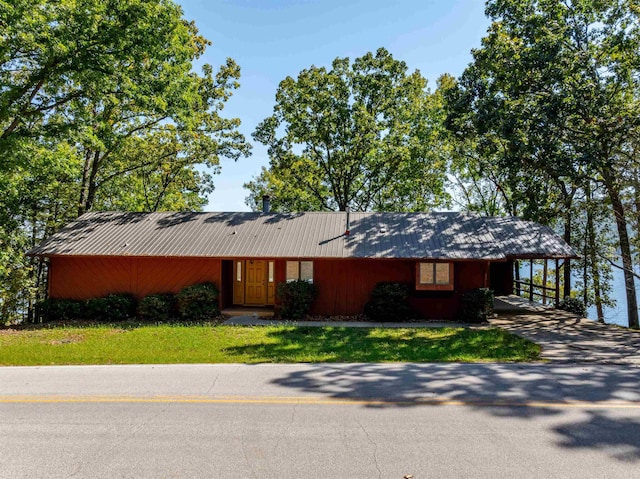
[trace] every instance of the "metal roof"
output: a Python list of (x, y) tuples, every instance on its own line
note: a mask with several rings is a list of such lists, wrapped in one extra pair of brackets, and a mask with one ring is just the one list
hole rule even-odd
[(197, 257), (331, 258), (477, 259), (496, 260), (511, 258), (557, 258), (576, 257), (575, 253), (551, 228), (512, 217), (484, 217), (460, 212), (426, 213), (366, 213), (352, 212), (350, 234), (345, 236), (346, 212), (267, 213), (242, 212), (230, 213), (182, 212), (162, 213), (97, 212), (85, 214), (27, 253), (36, 256), (152, 256)]

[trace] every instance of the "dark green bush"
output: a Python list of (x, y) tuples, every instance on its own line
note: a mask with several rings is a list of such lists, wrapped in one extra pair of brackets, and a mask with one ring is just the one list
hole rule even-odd
[(277, 295), (279, 302), (279, 306), (278, 315), (285, 319), (290, 319), (294, 320), (299, 319), (309, 312), (311, 306), (317, 295), (317, 289), (314, 284), (304, 280), (297, 280), (284, 283), (279, 283), (277, 287)]
[(96, 321), (106, 322), (117, 321), (123, 321), (135, 316), (136, 306), (136, 300), (134, 296), (127, 294), (111, 294), (105, 297), (89, 299), (86, 304), (86, 308), (87, 318)]
[(85, 315), (86, 310), (84, 301), (66, 299), (50, 298), (40, 302), (36, 306), (36, 314), (40, 320), (45, 321), (73, 320), (80, 319)]
[(587, 309), (583, 301), (577, 298), (569, 297), (565, 297), (563, 301), (560, 302), (558, 308), (575, 314), (581, 317), (586, 317)]
[(142, 298), (138, 303), (136, 312), (137, 312), (138, 317), (146, 321), (167, 321), (173, 317), (175, 305), (175, 296), (172, 294), (154, 294)]
[(219, 291), (215, 284), (211, 283), (203, 283), (189, 286), (181, 290), (175, 297), (178, 314), (183, 319), (198, 321), (215, 318), (219, 313), (219, 307), (218, 303)]
[(371, 321), (386, 322), (394, 322), (405, 321), (412, 318), (413, 313), (408, 303), (409, 293), (409, 286), (403, 283), (393, 282), (380, 282), (373, 289), (370, 296), (370, 301), (365, 304), (364, 313)]
[(494, 295), (493, 290), (486, 288), (478, 288), (462, 294), (458, 316), (458, 320), (468, 323), (479, 323), (486, 322), (488, 317), (493, 313)]

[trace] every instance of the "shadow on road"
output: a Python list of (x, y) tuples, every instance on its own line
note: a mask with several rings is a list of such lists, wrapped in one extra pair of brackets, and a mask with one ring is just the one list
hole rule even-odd
[[(590, 365), (581, 367), (567, 365), (463, 364), (357, 364), (348, 366), (323, 364), (292, 372), (281, 378), (275, 379), (273, 383), (298, 391), (340, 399), (383, 399), (380, 403), (365, 405), (370, 408), (407, 407), (435, 407), (455, 401), (461, 401), (480, 412), (498, 417), (518, 418), (525, 421), (554, 417), (552, 429), (557, 435), (559, 447), (600, 450), (621, 461), (640, 462), (640, 369), (635, 367)], [(564, 416), (575, 409), (571, 404), (579, 401), (587, 404), (580, 407), (580, 420), (567, 423), (557, 424)], [(616, 405), (633, 407), (616, 409)], [(610, 402), (610, 407), (605, 407), (604, 402)]]

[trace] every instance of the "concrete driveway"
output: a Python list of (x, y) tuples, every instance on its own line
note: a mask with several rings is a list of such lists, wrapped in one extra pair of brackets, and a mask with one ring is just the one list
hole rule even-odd
[(548, 309), (516, 314), (508, 312), (498, 313), (498, 317), (490, 320), (490, 326), (501, 328), (537, 343), (542, 347), (542, 358), (556, 362), (622, 364), (640, 365), (640, 332), (581, 318), (573, 314), (557, 310)]

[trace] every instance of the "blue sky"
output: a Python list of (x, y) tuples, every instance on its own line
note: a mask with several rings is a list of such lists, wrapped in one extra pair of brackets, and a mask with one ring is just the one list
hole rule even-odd
[(251, 135), (258, 123), (272, 113), (278, 83), (288, 76), (296, 77), (300, 71), (312, 65), (329, 66), (336, 57), (349, 57), (353, 59), (381, 47), (387, 48), (396, 59), (405, 61), (411, 71), (418, 69), (429, 81), (429, 86), (435, 89), (435, 81), (443, 72), (458, 76), (471, 60), (471, 49), (478, 46), (490, 23), (484, 15), (484, 2), (480, 0), (412, 0), (383, 1), (375, 0), (178, 0), (184, 10), (186, 19), (195, 21), (201, 33), (214, 43), (207, 50), (202, 60), (217, 67), (229, 56), (241, 66), (241, 86), (223, 109), (223, 116), (240, 118), (242, 122), (240, 130), (253, 144), (253, 156), (236, 161), (221, 159), (222, 173), (215, 178), (216, 189), (209, 197), (208, 211), (245, 211), (249, 209), (244, 203), (247, 192), (242, 185), (260, 172), (261, 167), (268, 164), (266, 149), (252, 140)]

